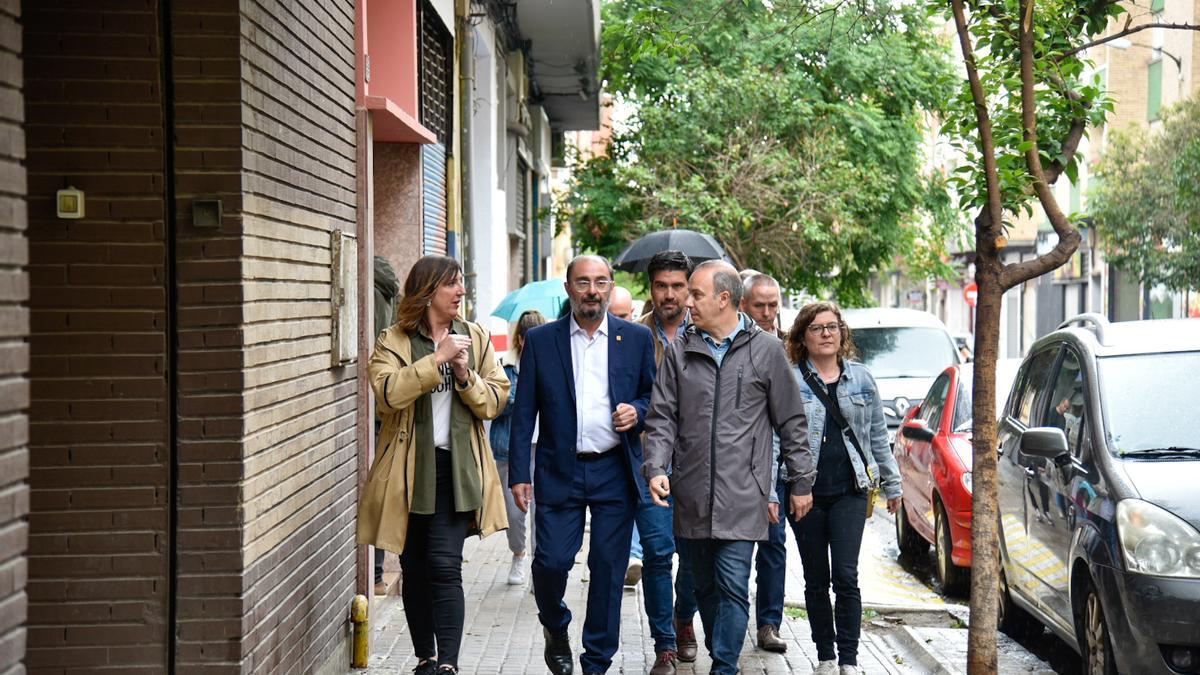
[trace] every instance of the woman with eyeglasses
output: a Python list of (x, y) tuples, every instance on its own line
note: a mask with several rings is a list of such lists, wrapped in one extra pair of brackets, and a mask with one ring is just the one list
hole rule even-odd
[[(856, 666), (862, 606), (858, 578), (858, 560), (865, 524), (877, 489), (882, 489), (890, 513), (895, 513), (900, 504), (901, 486), (899, 471), (889, 448), (881, 400), (875, 381), (866, 366), (854, 360), (855, 351), (850, 330), (834, 302), (816, 302), (801, 308), (788, 335), (788, 351), (805, 404), (811, 448), (817, 467), (811, 511), (801, 519), (791, 521), (804, 569), (806, 607), (819, 662), (813, 673), (848, 675), (861, 672)], [(836, 606), (830, 606), (830, 584), (836, 597)]]
[(503, 492), (483, 422), (496, 417), (508, 402), (509, 380), (496, 358), (487, 330), (458, 316), (465, 291), (460, 264), (450, 257), (432, 255), (419, 258), (408, 275), (396, 312), (396, 323), (380, 334), (370, 359), (369, 373), (382, 423), (377, 453), (359, 502), (357, 542), (400, 553), (403, 606), (418, 663), (415, 670), (418, 675), (458, 673), (458, 658), (465, 618), (465, 599), (462, 585), (463, 543), (469, 533), (485, 536), (508, 526)]

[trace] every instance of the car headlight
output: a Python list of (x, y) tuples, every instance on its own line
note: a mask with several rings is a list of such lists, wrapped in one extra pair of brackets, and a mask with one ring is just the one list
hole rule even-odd
[(969, 495), (973, 493), (973, 489), (972, 472), (964, 472), (961, 476), (961, 481), (962, 485)]
[(1171, 513), (1151, 503), (1136, 499), (1127, 499), (1119, 502), (1116, 509), (1118, 536), (1129, 571), (1156, 576), (1200, 578), (1200, 533), (1188, 523)]

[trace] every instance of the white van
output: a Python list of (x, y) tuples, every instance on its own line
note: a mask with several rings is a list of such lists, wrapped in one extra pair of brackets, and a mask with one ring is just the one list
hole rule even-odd
[(843, 318), (852, 331), (852, 338), (858, 353), (857, 359), (869, 368), (879, 388), (890, 442), (894, 441), (896, 431), (909, 408), (923, 399), (933, 381), (946, 367), (963, 361), (953, 338), (941, 320), (927, 312), (901, 308), (843, 309)]

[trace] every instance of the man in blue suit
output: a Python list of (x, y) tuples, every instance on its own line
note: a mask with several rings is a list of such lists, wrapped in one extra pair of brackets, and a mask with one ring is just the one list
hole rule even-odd
[[(643, 461), (640, 436), (655, 376), (653, 337), (647, 328), (606, 313), (613, 284), (611, 265), (598, 256), (578, 256), (568, 265), (566, 285), (571, 311), (567, 316), (528, 332), (520, 363), (521, 385), (517, 391), (510, 438), (510, 483), (516, 504), (525, 512), (532, 498), (538, 501), (535, 520), (538, 536), (531, 570), (536, 601), (546, 641), (545, 662), (553, 675), (572, 675), (573, 657), (568, 636), (571, 613), (563, 601), (568, 576), (583, 540), (586, 508), (591, 510), (588, 601), (580, 663), (585, 674), (606, 672), (619, 645), (619, 624), (623, 582), (637, 502), (645, 491), (639, 468)], [(534, 421), (541, 420), (533, 480), (528, 469)]]

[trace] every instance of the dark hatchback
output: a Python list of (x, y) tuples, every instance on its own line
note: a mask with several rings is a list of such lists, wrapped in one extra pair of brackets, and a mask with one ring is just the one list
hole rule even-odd
[(1081, 315), (1035, 343), (1022, 364), (999, 425), (999, 464), (1002, 570), (1001, 628), (1013, 634), (1042, 623), (1081, 652), (1087, 673), (1200, 673), (1200, 414), (1200, 319), (1111, 323), (1097, 315)]

